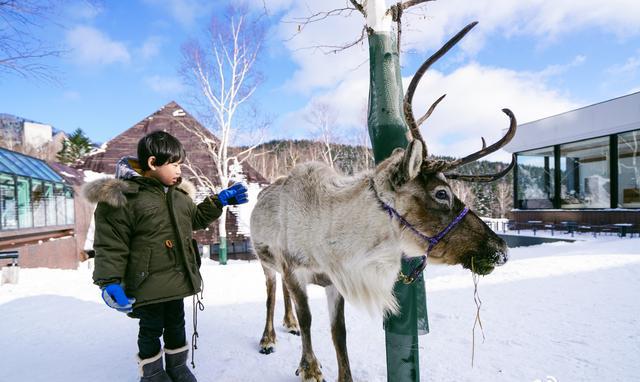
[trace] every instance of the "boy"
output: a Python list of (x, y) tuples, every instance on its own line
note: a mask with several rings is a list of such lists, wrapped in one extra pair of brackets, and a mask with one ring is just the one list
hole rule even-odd
[[(224, 206), (248, 202), (247, 189), (241, 184), (236, 184), (216, 195), (210, 196), (196, 206), (186, 192), (182, 183), (180, 166), (186, 155), (183, 147), (177, 139), (166, 132), (156, 131), (139, 140), (137, 151), (138, 159), (122, 158), (116, 167), (116, 179), (103, 179), (87, 184), (84, 195), (97, 205), (95, 213), (95, 267), (93, 277), (95, 284), (101, 287), (103, 299), (108, 306), (135, 318), (139, 318), (138, 355), (141, 382), (196, 382), (195, 378), (186, 365), (188, 346), (186, 341), (183, 298), (201, 292), (201, 276), (199, 271), (197, 250), (192, 243), (192, 231), (205, 228), (221, 215)], [(163, 336), (166, 372), (163, 366), (160, 336)]]

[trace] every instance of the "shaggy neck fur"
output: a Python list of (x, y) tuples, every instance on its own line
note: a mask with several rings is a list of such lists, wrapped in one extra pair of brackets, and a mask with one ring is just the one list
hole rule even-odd
[[(363, 306), (371, 315), (394, 313), (399, 309), (393, 293), (393, 288), (400, 270), (402, 253), (401, 229), (397, 222), (389, 218), (388, 213), (380, 208), (375, 190), (371, 188), (371, 183), (379, 183), (381, 175), (386, 180), (385, 174), (367, 173), (354, 177), (341, 176), (328, 167), (319, 168), (310, 177), (316, 188), (322, 191), (321, 202), (328, 205), (330, 214), (327, 218), (330, 226), (326, 228), (330, 247), (327, 254), (313, 256), (322, 269), (343, 296), (354, 305)], [(393, 205), (392, 193), (385, 193), (386, 202)]]

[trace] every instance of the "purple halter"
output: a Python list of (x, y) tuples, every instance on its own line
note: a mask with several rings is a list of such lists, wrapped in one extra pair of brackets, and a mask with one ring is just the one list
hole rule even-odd
[(382, 208), (389, 214), (390, 218), (396, 217), (402, 225), (411, 230), (413, 233), (424, 241), (428, 243), (428, 247), (419, 264), (411, 271), (409, 275), (405, 275), (400, 271), (399, 279), (406, 284), (411, 284), (417, 279), (425, 268), (427, 263), (427, 257), (432, 248), (440, 242), (444, 236), (452, 230), (466, 215), (469, 211), (469, 208), (465, 206), (461, 212), (445, 228), (436, 235), (432, 237), (426, 236), (418, 230), (410, 223), (397, 211), (379, 198), (376, 191), (376, 196)]

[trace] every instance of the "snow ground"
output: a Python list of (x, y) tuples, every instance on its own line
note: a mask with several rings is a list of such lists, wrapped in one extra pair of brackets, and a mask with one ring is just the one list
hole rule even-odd
[[(472, 330), (476, 308), (473, 298), (473, 285), (470, 273), (458, 267), (427, 266), (426, 282), (431, 334), (419, 337), (422, 381), (554, 381), (640, 381), (640, 239), (610, 237), (588, 238), (584, 236), (576, 243), (555, 243), (512, 249), (509, 263), (480, 280), (479, 293), (483, 303), (481, 313), (486, 340), (476, 331), (475, 366), (471, 368)], [(137, 381), (136, 352), (137, 322), (104, 306), (96, 287), (92, 285), (90, 272), (83, 263), (80, 270), (20, 269), (20, 283), (0, 285), (0, 382)], [(257, 262), (231, 262), (226, 267), (205, 260), (202, 270), (205, 282), (205, 311), (198, 315), (200, 337), (194, 372), (200, 381), (300, 381), (294, 374), (300, 355), (300, 339), (279, 329), (277, 353), (266, 356), (258, 353), (258, 342), (264, 325), (265, 305), (264, 277)], [(356, 381), (386, 381), (384, 334), (381, 321), (347, 304), (346, 312), (351, 366)], [(337, 379), (337, 367), (330, 334), (324, 293), (320, 287), (309, 287), (313, 320), (312, 332), (314, 347), (328, 382)], [(187, 331), (191, 331), (191, 302), (187, 299)], [(279, 324), (283, 310), (280, 294), (276, 314)]]

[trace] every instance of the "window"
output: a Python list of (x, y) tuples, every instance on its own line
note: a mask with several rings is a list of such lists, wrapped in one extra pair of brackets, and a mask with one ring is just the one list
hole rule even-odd
[(29, 178), (18, 176), (17, 179), (17, 198), (18, 218), (18, 222), (19, 228), (32, 228), (32, 209), (30, 197), (31, 193), (31, 189), (30, 185)]
[(59, 183), (54, 185), (54, 194), (56, 209), (56, 225), (66, 225), (66, 205), (64, 189), (64, 185)]
[(56, 207), (54, 195), (54, 188), (52, 183), (44, 182), (44, 197), (46, 213), (46, 226), (52, 226), (56, 225)]
[(629, 132), (618, 135), (618, 171), (619, 175), (618, 186), (618, 206), (628, 208), (640, 208), (640, 130)]
[(74, 224), (74, 204), (73, 193), (71, 189), (72, 188), (65, 188), (65, 194), (66, 216), (66, 224)]
[(560, 185), (561, 203), (561, 208), (610, 208), (609, 142), (609, 137), (604, 137), (560, 145), (560, 161), (561, 181)]
[(553, 208), (554, 188), (554, 151), (553, 147), (545, 148), (519, 153), (517, 157), (517, 171), (518, 175), (517, 180), (517, 208), (524, 209), (528, 209)]
[(0, 173), (0, 229), (14, 229), (18, 228), (17, 209), (15, 191), (15, 183), (14, 176), (8, 174)]
[(44, 185), (42, 181), (33, 179), (31, 186), (31, 201), (33, 212), (33, 227), (40, 227), (45, 226), (45, 218), (46, 214), (45, 210)]

